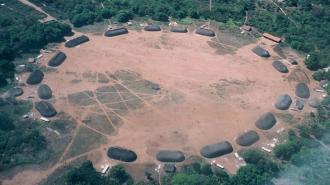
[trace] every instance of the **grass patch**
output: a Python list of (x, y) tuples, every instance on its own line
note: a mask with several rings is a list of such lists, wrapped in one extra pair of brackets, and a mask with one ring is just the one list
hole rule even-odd
[(88, 115), (83, 121), (84, 123), (97, 130), (101, 132), (105, 133), (109, 135), (113, 133), (114, 132), (114, 128), (112, 127), (111, 123), (105, 115), (101, 115), (93, 114), (92, 115)]
[(84, 153), (96, 148), (102, 144), (103, 144), (106, 142), (106, 138), (102, 135), (86, 127), (82, 126), (80, 126), (77, 134), (76, 137), (75, 137), (72, 145), (68, 152), (64, 158), (67, 159)]

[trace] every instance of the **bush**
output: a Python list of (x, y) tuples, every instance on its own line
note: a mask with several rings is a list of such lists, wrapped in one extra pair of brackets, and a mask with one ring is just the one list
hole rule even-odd
[(269, 156), (266, 156), (262, 151), (254, 149), (249, 149), (245, 151), (244, 151), (242, 155), (242, 156), (247, 163), (255, 165), (258, 169), (266, 173), (272, 174), (272, 175), (277, 173), (278, 171), (279, 173), (279, 168), (278, 166), (273, 160), (269, 159)]
[(0, 112), (0, 130), (7, 131), (9, 131), (15, 129), (15, 126), (12, 119), (5, 113)]
[(120, 10), (116, 16), (117, 21), (123, 23), (127, 22), (131, 19), (133, 18), (133, 14), (131, 12), (123, 10), (121, 10), (121, 12)]
[(293, 155), (299, 152), (302, 146), (302, 143), (297, 140), (288, 140), (290, 141), (285, 141), (287, 142), (275, 146), (274, 151), (275, 156), (280, 159), (283, 160), (289, 161)]
[(236, 174), (232, 179), (232, 185), (264, 185), (270, 183), (271, 176), (270, 176), (266, 173), (263, 172), (253, 165), (246, 165), (248, 166), (244, 166), (239, 169)]
[(311, 53), (309, 57), (305, 59), (305, 64), (307, 68), (311, 70), (315, 70), (319, 69), (319, 65), (318, 61), (319, 63), (318, 55), (315, 53)]

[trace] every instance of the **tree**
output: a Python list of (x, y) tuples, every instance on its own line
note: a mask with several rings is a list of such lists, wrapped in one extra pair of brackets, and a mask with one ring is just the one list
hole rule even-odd
[(271, 177), (266, 173), (263, 172), (256, 167), (256, 166), (247, 164), (249, 165), (242, 167), (238, 170), (236, 174), (232, 179), (232, 184), (235, 185), (264, 185), (270, 182)]
[(3, 87), (5, 87), (8, 83), (5, 77), (1, 74), (0, 75), (0, 88)]
[(191, 175), (179, 173), (179, 174), (174, 175), (174, 177), (172, 179), (171, 184), (174, 185), (199, 185), (199, 176), (196, 174)]
[(128, 184), (133, 184), (133, 181), (130, 175), (127, 173), (122, 165), (119, 165), (112, 167), (109, 173), (109, 178), (111, 178), (115, 179), (121, 184), (125, 183)]
[(13, 121), (7, 114), (3, 113), (0, 112), (0, 130), (7, 131), (9, 131), (15, 129), (15, 125), (14, 125)]
[(69, 185), (83, 184), (86, 185), (100, 185), (102, 184), (102, 180), (100, 174), (96, 172), (91, 161), (85, 161), (79, 168), (75, 168), (68, 173), (66, 179), (66, 183)]
[(123, 10), (119, 11), (116, 17), (118, 22), (125, 23), (123, 22), (128, 22), (129, 20), (133, 18), (133, 16), (131, 12), (129, 11), (128, 11)]
[(308, 69), (313, 70), (317, 70), (319, 66), (318, 63), (318, 55), (315, 53), (311, 53), (307, 59), (306, 58), (305, 63)]
[(282, 160), (286, 160), (287, 161), (291, 159), (292, 155), (300, 151), (299, 150), (301, 149), (302, 145), (298, 140), (288, 140), (290, 141), (286, 141), (286, 142), (275, 146), (274, 151), (275, 156), (280, 159)]

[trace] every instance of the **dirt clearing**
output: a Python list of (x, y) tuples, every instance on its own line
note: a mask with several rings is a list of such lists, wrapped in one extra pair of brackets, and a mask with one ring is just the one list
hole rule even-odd
[[(72, 139), (63, 153), (58, 165), (77, 156), (90, 154), (90, 159), (97, 162), (108, 160), (104, 149), (110, 146), (119, 146), (130, 149), (136, 152), (138, 156), (136, 163), (140, 165), (149, 164), (152, 160), (157, 164), (155, 157), (158, 151), (163, 149), (182, 150), (187, 156), (199, 155), (199, 150), (206, 145), (227, 140), (233, 145), (235, 151), (242, 149), (235, 142), (235, 138), (246, 130), (254, 129), (260, 134), (261, 140), (255, 145), (259, 145), (269, 140), (266, 135), (273, 132), (282, 127), (283, 122), (280, 118), (277, 123), (270, 131), (261, 131), (256, 129), (254, 122), (265, 112), (281, 113), (274, 108), (273, 103), (278, 95), (286, 93), (294, 98), (295, 81), (300, 81), (300, 73), (290, 76), (290, 72), (295, 70), (291, 67), (289, 74), (281, 74), (274, 69), (271, 64), (274, 58), (279, 57), (268, 44), (262, 46), (271, 52), (272, 57), (267, 59), (260, 58), (251, 51), (260, 41), (255, 43), (249, 42), (239, 45), (237, 40), (232, 40), (234, 50), (221, 52), (219, 47), (215, 48), (210, 46), (210, 42), (217, 42), (206, 37), (196, 35), (192, 33), (182, 34), (163, 32), (154, 33), (130, 31), (127, 35), (109, 38), (98, 35), (87, 34), (91, 41), (75, 48), (65, 48), (62, 44), (59, 48), (67, 55), (66, 61), (54, 72), (46, 73), (43, 83), (48, 84), (53, 91), (55, 109), (60, 112), (64, 112), (72, 117), (77, 122)], [(231, 154), (219, 159), (229, 171), (234, 172), (237, 167)], [(23, 98), (31, 95), (35, 95), (37, 86), (26, 86)], [(302, 113), (290, 112), (296, 118), (311, 110), (307, 105)], [(52, 54), (47, 54), (43, 59), (42, 64), (46, 65)], [(310, 89), (315, 88), (316, 84), (310, 82)], [(223, 38), (223, 42), (229, 44), (228, 39)], [(305, 70), (301, 63), (299, 70)], [(297, 62), (302, 60), (296, 56)], [(23, 178), (18, 174), (16, 178)]]

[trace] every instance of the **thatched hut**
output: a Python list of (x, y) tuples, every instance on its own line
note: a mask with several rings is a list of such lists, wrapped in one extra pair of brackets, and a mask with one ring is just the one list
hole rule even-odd
[(257, 132), (256, 132), (252, 130), (251, 130), (249, 131), (248, 131), (242, 134), (236, 139), (236, 143), (241, 146), (249, 146), (253, 144), (259, 140), (260, 138)]
[(285, 110), (289, 109), (290, 105), (291, 105), (292, 101), (291, 97), (287, 94), (285, 94), (278, 96), (278, 97), (275, 103), (275, 107), (280, 110)]
[(108, 37), (112, 37), (125, 34), (128, 34), (128, 32), (127, 28), (116, 28), (118, 29), (113, 29), (107, 30), (104, 34), (104, 36)]
[(137, 158), (137, 156), (135, 152), (131, 150), (125, 148), (119, 147), (110, 147), (107, 152), (107, 156), (112, 159), (113, 159), (125, 162), (134, 162)]
[(159, 25), (148, 25), (144, 27), (144, 30), (147, 31), (161, 31), (161, 29)]
[(309, 88), (305, 83), (298, 83), (296, 86), (295, 93), (297, 97), (298, 95), (298, 97), (306, 99), (310, 97), (310, 93)]
[(282, 73), (288, 73), (289, 71), (287, 67), (280, 61), (274, 61), (272, 64), (273, 67), (278, 71)]
[(45, 101), (35, 102), (35, 107), (42, 116), (47, 117), (52, 117), (56, 115), (57, 113), (57, 112), (53, 106), (53, 105), (48, 102)]
[(87, 36), (83, 35), (78, 37), (77, 37), (68, 41), (65, 43), (65, 47), (70, 48), (72, 48), (84, 43), (89, 41), (89, 38)]
[(65, 61), (66, 57), (65, 53), (64, 53), (60, 51), (61, 52), (57, 52), (50, 60), (49, 59), (48, 66), (53, 67), (57, 67), (63, 63)]
[(184, 155), (181, 151), (173, 150), (162, 150), (160, 151), (159, 151), (156, 157), (157, 160), (163, 162), (181, 162), (185, 160), (185, 156)]
[(52, 96), (52, 92), (51, 88), (47, 85), (45, 84), (43, 84), (39, 86), (38, 91), (38, 95), (40, 99), (50, 99)]
[(199, 27), (198, 29), (197, 27), (196, 34), (197, 34), (205, 36), (214, 37), (215, 36), (215, 32), (212, 30), (204, 28)]
[(43, 72), (39, 70), (36, 70), (31, 73), (30, 74), (26, 81), (26, 83), (30, 85), (34, 85), (38, 84), (42, 81), (44, 77), (44, 73)]
[(223, 141), (218, 143), (208, 145), (203, 147), (200, 151), (200, 153), (203, 157), (210, 158), (214, 158), (219, 157), (223, 155), (229, 154), (229, 153), (233, 152), (233, 149), (231, 144), (227, 141)]
[(172, 32), (179, 33), (187, 33), (188, 31), (186, 27), (178, 26), (173, 26), (170, 31)]
[(12, 97), (14, 97), (21, 96), (24, 92), (22, 88), (20, 87), (14, 87), (8, 90), (8, 95)]
[(259, 117), (257, 121), (255, 123), (256, 127), (262, 130), (268, 130), (272, 128), (276, 123), (276, 119), (274, 115), (270, 112), (266, 112), (268, 113), (265, 113)]
[(257, 55), (261, 57), (267, 58), (270, 57), (270, 53), (265, 49), (259, 46), (257, 46), (251, 50)]

